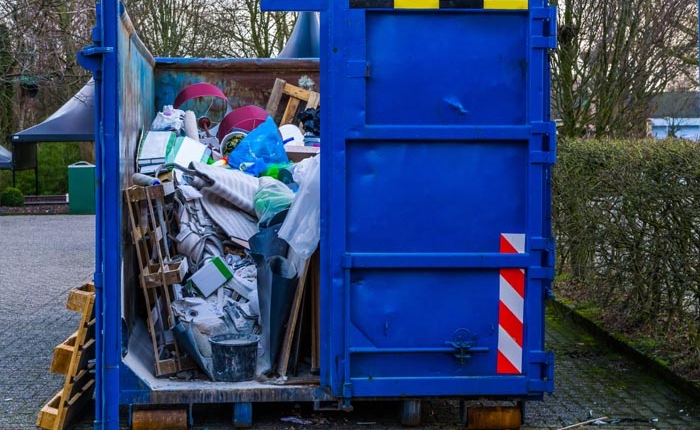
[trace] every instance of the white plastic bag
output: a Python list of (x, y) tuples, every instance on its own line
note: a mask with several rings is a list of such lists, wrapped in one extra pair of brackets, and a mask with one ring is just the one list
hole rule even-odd
[(166, 105), (161, 112), (158, 112), (151, 125), (151, 130), (158, 131), (173, 131), (180, 136), (184, 135), (185, 116), (185, 112), (178, 109), (174, 109), (172, 105)]
[(299, 186), (299, 190), (279, 231), (278, 236), (288, 242), (295, 252), (305, 259), (309, 258), (317, 248), (320, 238), (320, 154), (303, 160), (295, 168), (293, 176), (295, 181)]

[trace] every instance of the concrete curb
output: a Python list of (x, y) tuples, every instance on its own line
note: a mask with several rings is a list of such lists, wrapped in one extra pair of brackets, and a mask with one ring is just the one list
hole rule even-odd
[(659, 377), (681, 390), (688, 395), (700, 399), (700, 383), (689, 380), (674, 372), (666, 366), (629, 344), (619, 339), (596, 323), (581, 314), (574, 308), (560, 302), (555, 299), (548, 301), (552, 305), (575, 324), (583, 328), (604, 343), (645, 367)]

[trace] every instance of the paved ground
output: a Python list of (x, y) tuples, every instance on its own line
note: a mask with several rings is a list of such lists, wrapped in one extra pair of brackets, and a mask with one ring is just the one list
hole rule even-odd
[[(90, 276), (94, 269), (94, 216), (47, 215), (43, 216), (0, 216), (0, 322), (4, 329), (0, 333), (0, 363), (2, 394), (0, 398), (0, 430), (34, 429), (38, 411), (62, 386), (63, 376), (49, 373), (54, 347), (68, 337), (77, 328), (78, 314), (65, 308), (68, 291)], [(700, 429), (700, 408), (698, 400), (685, 395), (627, 357), (616, 353), (553, 309), (548, 312), (547, 344), (556, 354), (555, 377), (555, 393), (541, 401), (528, 404), (523, 430), (557, 429), (594, 417), (609, 417), (602, 429), (687, 430)], [(328, 428), (397, 429), (397, 404), (388, 402), (355, 404), (356, 410), (350, 414), (335, 412), (314, 413), (309, 405), (265, 404), (253, 406), (256, 428), (273, 429)], [(458, 406), (453, 402), (430, 401), (423, 404), (423, 428), (460, 428)], [(210, 408), (195, 408), (195, 430), (230, 428), (230, 405)], [(92, 415), (89, 410), (74, 427), (79, 430), (91, 429)], [(286, 423), (279, 419), (292, 416), (308, 420), (311, 424)]]
[(38, 413), (44, 403), (56, 393), (63, 383), (62, 375), (48, 373), (54, 348), (76, 330), (79, 321), (77, 313), (66, 309), (67, 292), (94, 273), (94, 216), (0, 216), (0, 325), (3, 329), (0, 333), (0, 364), (2, 372), (2, 397), (0, 401), (0, 429), (33, 429)]

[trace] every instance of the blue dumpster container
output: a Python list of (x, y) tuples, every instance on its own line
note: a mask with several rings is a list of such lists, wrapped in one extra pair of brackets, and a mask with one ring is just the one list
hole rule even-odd
[(121, 236), (127, 223), (119, 203), (134, 166), (119, 156), (134, 153), (139, 131), (149, 124), (157, 111), (189, 83), (209, 81), (246, 99), (251, 104), (264, 105), (275, 77), (285, 73), (291, 83), (303, 75), (319, 77), (315, 60), (265, 59), (154, 59), (138, 38), (125, 10), (115, 1), (98, 3), (94, 45), (81, 52), (81, 64), (96, 73), (96, 110), (101, 128), (96, 132), (97, 174), (102, 184), (98, 197), (95, 283), (97, 288), (96, 422), (101, 428), (118, 429), (119, 405), (234, 403), (234, 420), (239, 426), (252, 423), (252, 403), (274, 401), (334, 402), (348, 410), (355, 399), (405, 399), (403, 422), (415, 423), (421, 399), (433, 397), (464, 399), (482, 398), (534, 400), (553, 390), (553, 355), (544, 349), (544, 309), (553, 276), (554, 245), (551, 233), (551, 167), (555, 160), (555, 127), (549, 116), (548, 50), (555, 47), (555, 10), (543, 0), (262, 0), (268, 10), (320, 10), (322, 47), (320, 66), (322, 118), (321, 176), (320, 375), (316, 384), (275, 386), (255, 383), (193, 383), (159, 380), (132, 350), (133, 338), (122, 356), (122, 342), (138, 324), (133, 250)]

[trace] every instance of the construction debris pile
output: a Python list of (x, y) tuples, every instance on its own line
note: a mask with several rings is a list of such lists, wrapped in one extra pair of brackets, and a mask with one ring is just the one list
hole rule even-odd
[[(233, 109), (228, 105), (220, 122), (216, 123), (197, 107), (211, 103), (211, 99), (229, 100), (218, 88), (207, 83), (197, 83), (184, 88), (170, 105), (164, 106), (141, 137), (131, 186), (124, 193), (130, 223), (131, 237), (140, 269), (139, 285), (145, 304), (145, 322), (152, 349), (154, 375), (158, 377), (172, 375), (188, 369), (196, 369), (212, 380), (230, 382), (286, 376), (304, 285), (309, 274), (309, 263), (318, 246), (320, 235), (320, 125), (317, 93), (294, 87), (296, 96), (305, 95), (306, 108), (286, 109), (281, 120), (274, 121), (275, 112), (251, 105)], [(281, 90), (291, 85), (279, 81), (274, 85)], [(278, 104), (282, 98), (272, 90)]]

